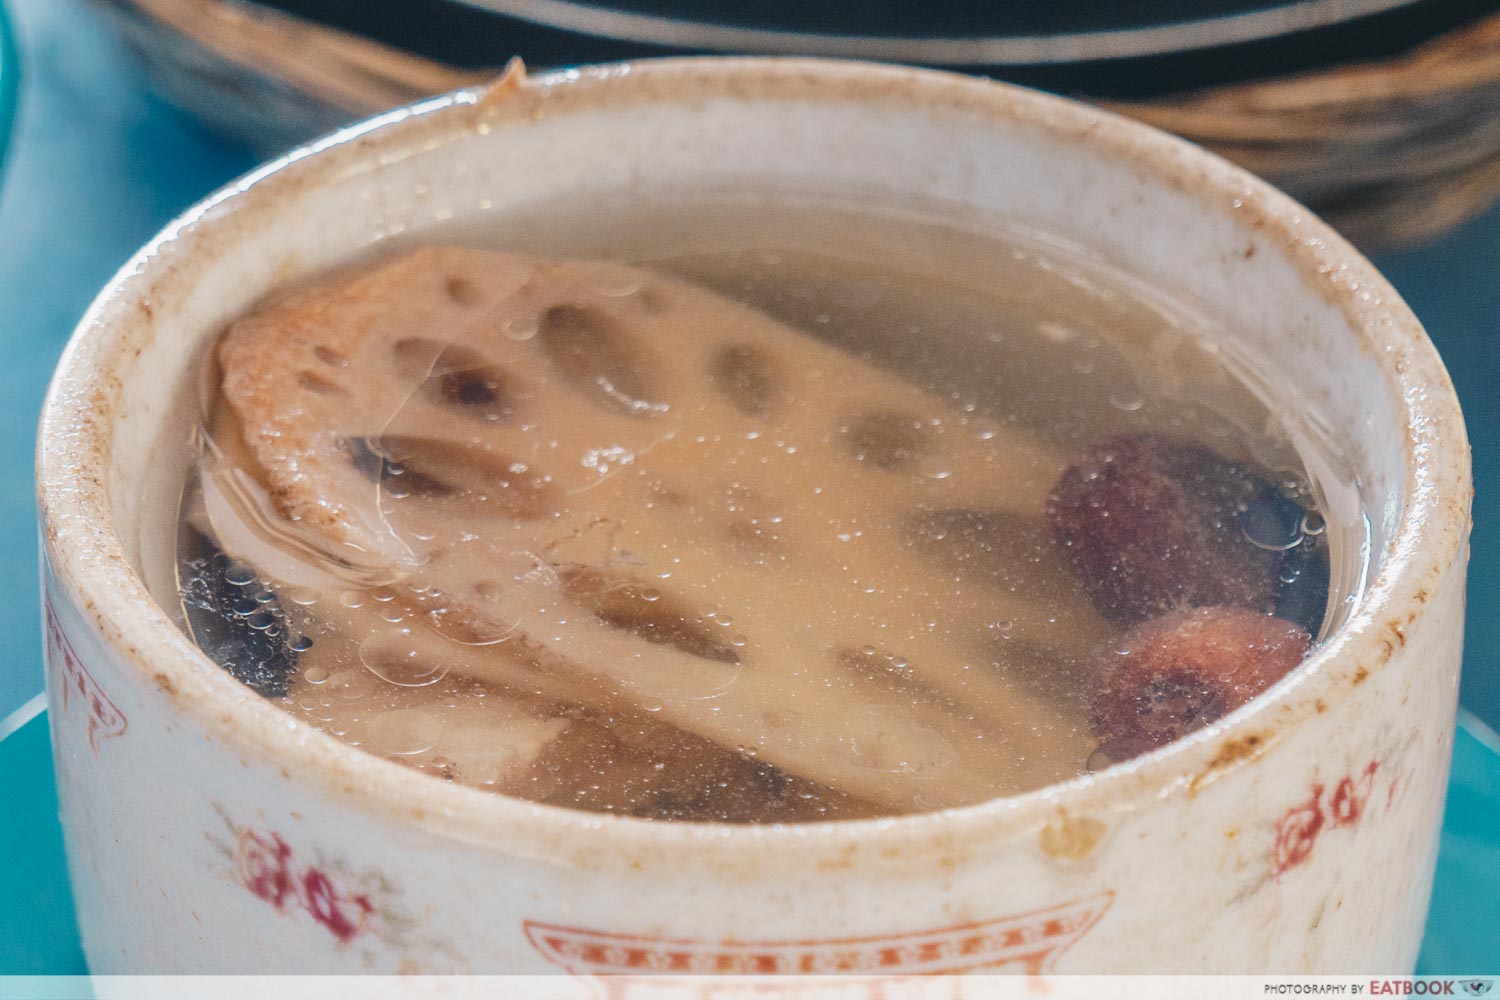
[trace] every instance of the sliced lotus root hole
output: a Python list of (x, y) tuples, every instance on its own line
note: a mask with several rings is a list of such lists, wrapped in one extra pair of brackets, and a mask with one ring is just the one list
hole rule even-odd
[(859, 416), (840, 428), (844, 438), (844, 447), (853, 458), (886, 471), (894, 472), (909, 469), (919, 460), (930, 453), (929, 429), (921, 419), (911, 414), (893, 411), (879, 411)]
[(303, 370), (298, 373), (298, 382), (304, 388), (319, 395), (347, 395), (347, 389), (320, 373), (312, 370)]
[(514, 416), (515, 387), (505, 371), (474, 350), (424, 338), (408, 338), (397, 342), (391, 349), (398, 368), (408, 379), (423, 378), (422, 391), (425, 398), (436, 405), (451, 408), (468, 415), (478, 415), (494, 422)]
[(711, 363), (710, 373), (714, 386), (738, 410), (745, 415), (760, 418), (768, 416), (776, 405), (780, 391), (779, 379), (773, 362), (766, 352), (754, 346), (738, 344), (725, 347), (716, 353)]
[(665, 409), (665, 404), (658, 398), (647, 374), (647, 357), (643, 349), (631, 341), (622, 323), (599, 306), (566, 304), (554, 306), (546, 310), (540, 318), (537, 337), (554, 369), (574, 387), (613, 408), (633, 416), (642, 416)]
[(449, 298), (455, 303), (464, 307), (471, 307), (480, 303), (483, 299), (483, 295), (480, 289), (469, 280), (460, 276), (450, 276), (445, 283), (445, 290)]
[(564, 568), (559, 574), (566, 593), (607, 625), (628, 631), (650, 643), (671, 646), (682, 652), (705, 659), (733, 665), (740, 664), (740, 655), (730, 638), (715, 634), (724, 630), (709, 623), (704, 615), (694, 613), (675, 599), (631, 578), (590, 567)]
[(354, 467), (370, 480), (383, 485), (385, 495), (397, 501), (412, 497), (463, 505), (465, 514), (500, 515), (531, 521), (554, 513), (561, 508), (561, 498), (545, 477), (510, 456), (474, 444), (408, 435), (383, 435), (375, 439), (349, 438), (345, 443)]

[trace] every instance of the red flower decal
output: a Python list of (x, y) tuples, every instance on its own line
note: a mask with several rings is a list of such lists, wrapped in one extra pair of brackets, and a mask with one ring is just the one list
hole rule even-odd
[[(1312, 852), (1318, 838), (1326, 830), (1354, 826), (1361, 820), (1374, 790), (1375, 775), (1379, 766), (1373, 759), (1358, 775), (1347, 775), (1339, 781), (1325, 801), (1323, 784), (1314, 784), (1307, 801), (1288, 810), (1277, 823), (1275, 842), (1270, 854), (1270, 865), (1273, 876), (1278, 876), (1304, 861)], [(1392, 791), (1388, 793), (1388, 804), (1401, 777), (1399, 773), (1392, 781)]]
[(236, 838), (232, 853), (236, 878), (251, 894), (283, 912), (300, 909), (325, 928), (340, 942), (348, 942), (363, 930), (377, 910), (366, 892), (350, 892), (319, 866), (300, 862), (280, 834), (231, 825)]
[[(361, 895), (348, 899), (342, 898), (330, 879), (323, 872), (311, 867), (302, 877), (302, 901), (307, 912), (341, 941), (347, 941), (356, 935), (373, 908), (367, 896)], [(356, 919), (351, 919), (350, 910)]]
[(1324, 822), (1320, 801), (1324, 789), (1322, 785), (1314, 785), (1309, 801), (1287, 811), (1277, 824), (1277, 835), (1272, 855), (1272, 872), (1278, 875), (1303, 861), (1309, 856), (1322, 829)]
[(242, 884), (253, 894), (278, 909), (284, 909), (292, 895), (292, 876), (289, 865), (291, 850), (276, 833), (268, 836), (244, 828), (240, 832), (236, 848), (236, 871)]
[(1377, 764), (1372, 761), (1357, 780), (1351, 776), (1344, 777), (1337, 786), (1329, 807), (1332, 825), (1336, 827), (1352, 825), (1360, 819), (1372, 790)]

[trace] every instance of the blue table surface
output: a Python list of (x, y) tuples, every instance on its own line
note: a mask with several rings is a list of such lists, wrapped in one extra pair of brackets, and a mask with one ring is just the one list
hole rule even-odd
[[(49, 375), (69, 333), (93, 295), (132, 252), (181, 209), (253, 165), (256, 157), (213, 136), (148, 93), (138, 71), (76, 0), (9, 0), (22, 58), (21, 109), (0, 194), (0, 431), (0, 610), (0, 634), (14, 637), (0, 666), (0, 721), (41, 690), (32, 467), (35, 422)], [(1478, 490), (1462, 701), (1476, 717), (1500, 725), (1500, 615), (1500, 545), (1486, 529), (1500, 498), (1489, 486), (1500, 473), (1500, 397), (1489, 389), (1500, 363), (1500, 311), (1493, 300), (1500, 255), (1500, 210), (1494, 210), (1432, 246), (1377, 261), (1423, 319), (1447, 361), (1468, 416)], [(61, 860), (43, 723), (34, 720), (0, 744), (0, 826), (8, 857), (0, 869), (0, 972), (79, 972), (83, 970)], [(1500, 749), (1486, 745), (1483, 724), (1459, 731), (1437, 891), (1423, 958), (1423, 970), (1462, 974), (1500, 970)]]

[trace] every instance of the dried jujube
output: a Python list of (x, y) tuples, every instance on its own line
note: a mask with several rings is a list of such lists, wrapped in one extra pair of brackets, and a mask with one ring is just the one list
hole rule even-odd
[(1200, 445), (1159, 435), (1138, 434), (1116, 437), (1089, 450), (1064, 472), (1048, 499), (1047, 511), (1058, 549), (1102, 615), (1120, 625), (1133, 625), (1180, 608), (1226, 606), (1271, 613), (1284, 609), (1309, 631), (1315, 630), (1323, 614), (1322, 600), (1314, 592), (1320, 579), (1326, 591), (1326, 558), (1318, 541), (1302, 532), (1303, 509), (1256, 473)]
[(1105, 754), (1113, 760), (1124, 759), (1166, 744), (1237, 709), (1278, 681), (1302, 661), (1312, 642), (1307, 632), (1294, 624), (1268, 614), (1242, 608), (1218, 607), (1180, 610), (1131, 629), (1116, 646), (1103, 654), (1102, 683), (1093, 703), (1091, 724)]

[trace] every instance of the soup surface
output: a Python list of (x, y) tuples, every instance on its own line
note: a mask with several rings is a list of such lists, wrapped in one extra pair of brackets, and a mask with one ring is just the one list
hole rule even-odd
[(549, 804), (656, 819), (786, 822), (883, 816), (968, 804), (1060, 781), (1161, 746), (1237, 708), (1292, 669), (1356, 597), (1363, 522), (1331, 451), (1271, 406), (1253, 360), (1235, 356), (1220, 325), (1073, 246), (934, 206), (887, 211), (817, 199), (777, 204), (706, 193), (676, 199), (541, 206), (480, 227), (437, 229), (268, 298), (224, 332), (204, 369), (203, 419), (182, 501), (177, 576), (182, 622), (208, 654), (251, 688), (336, 738), (445, 780)]

